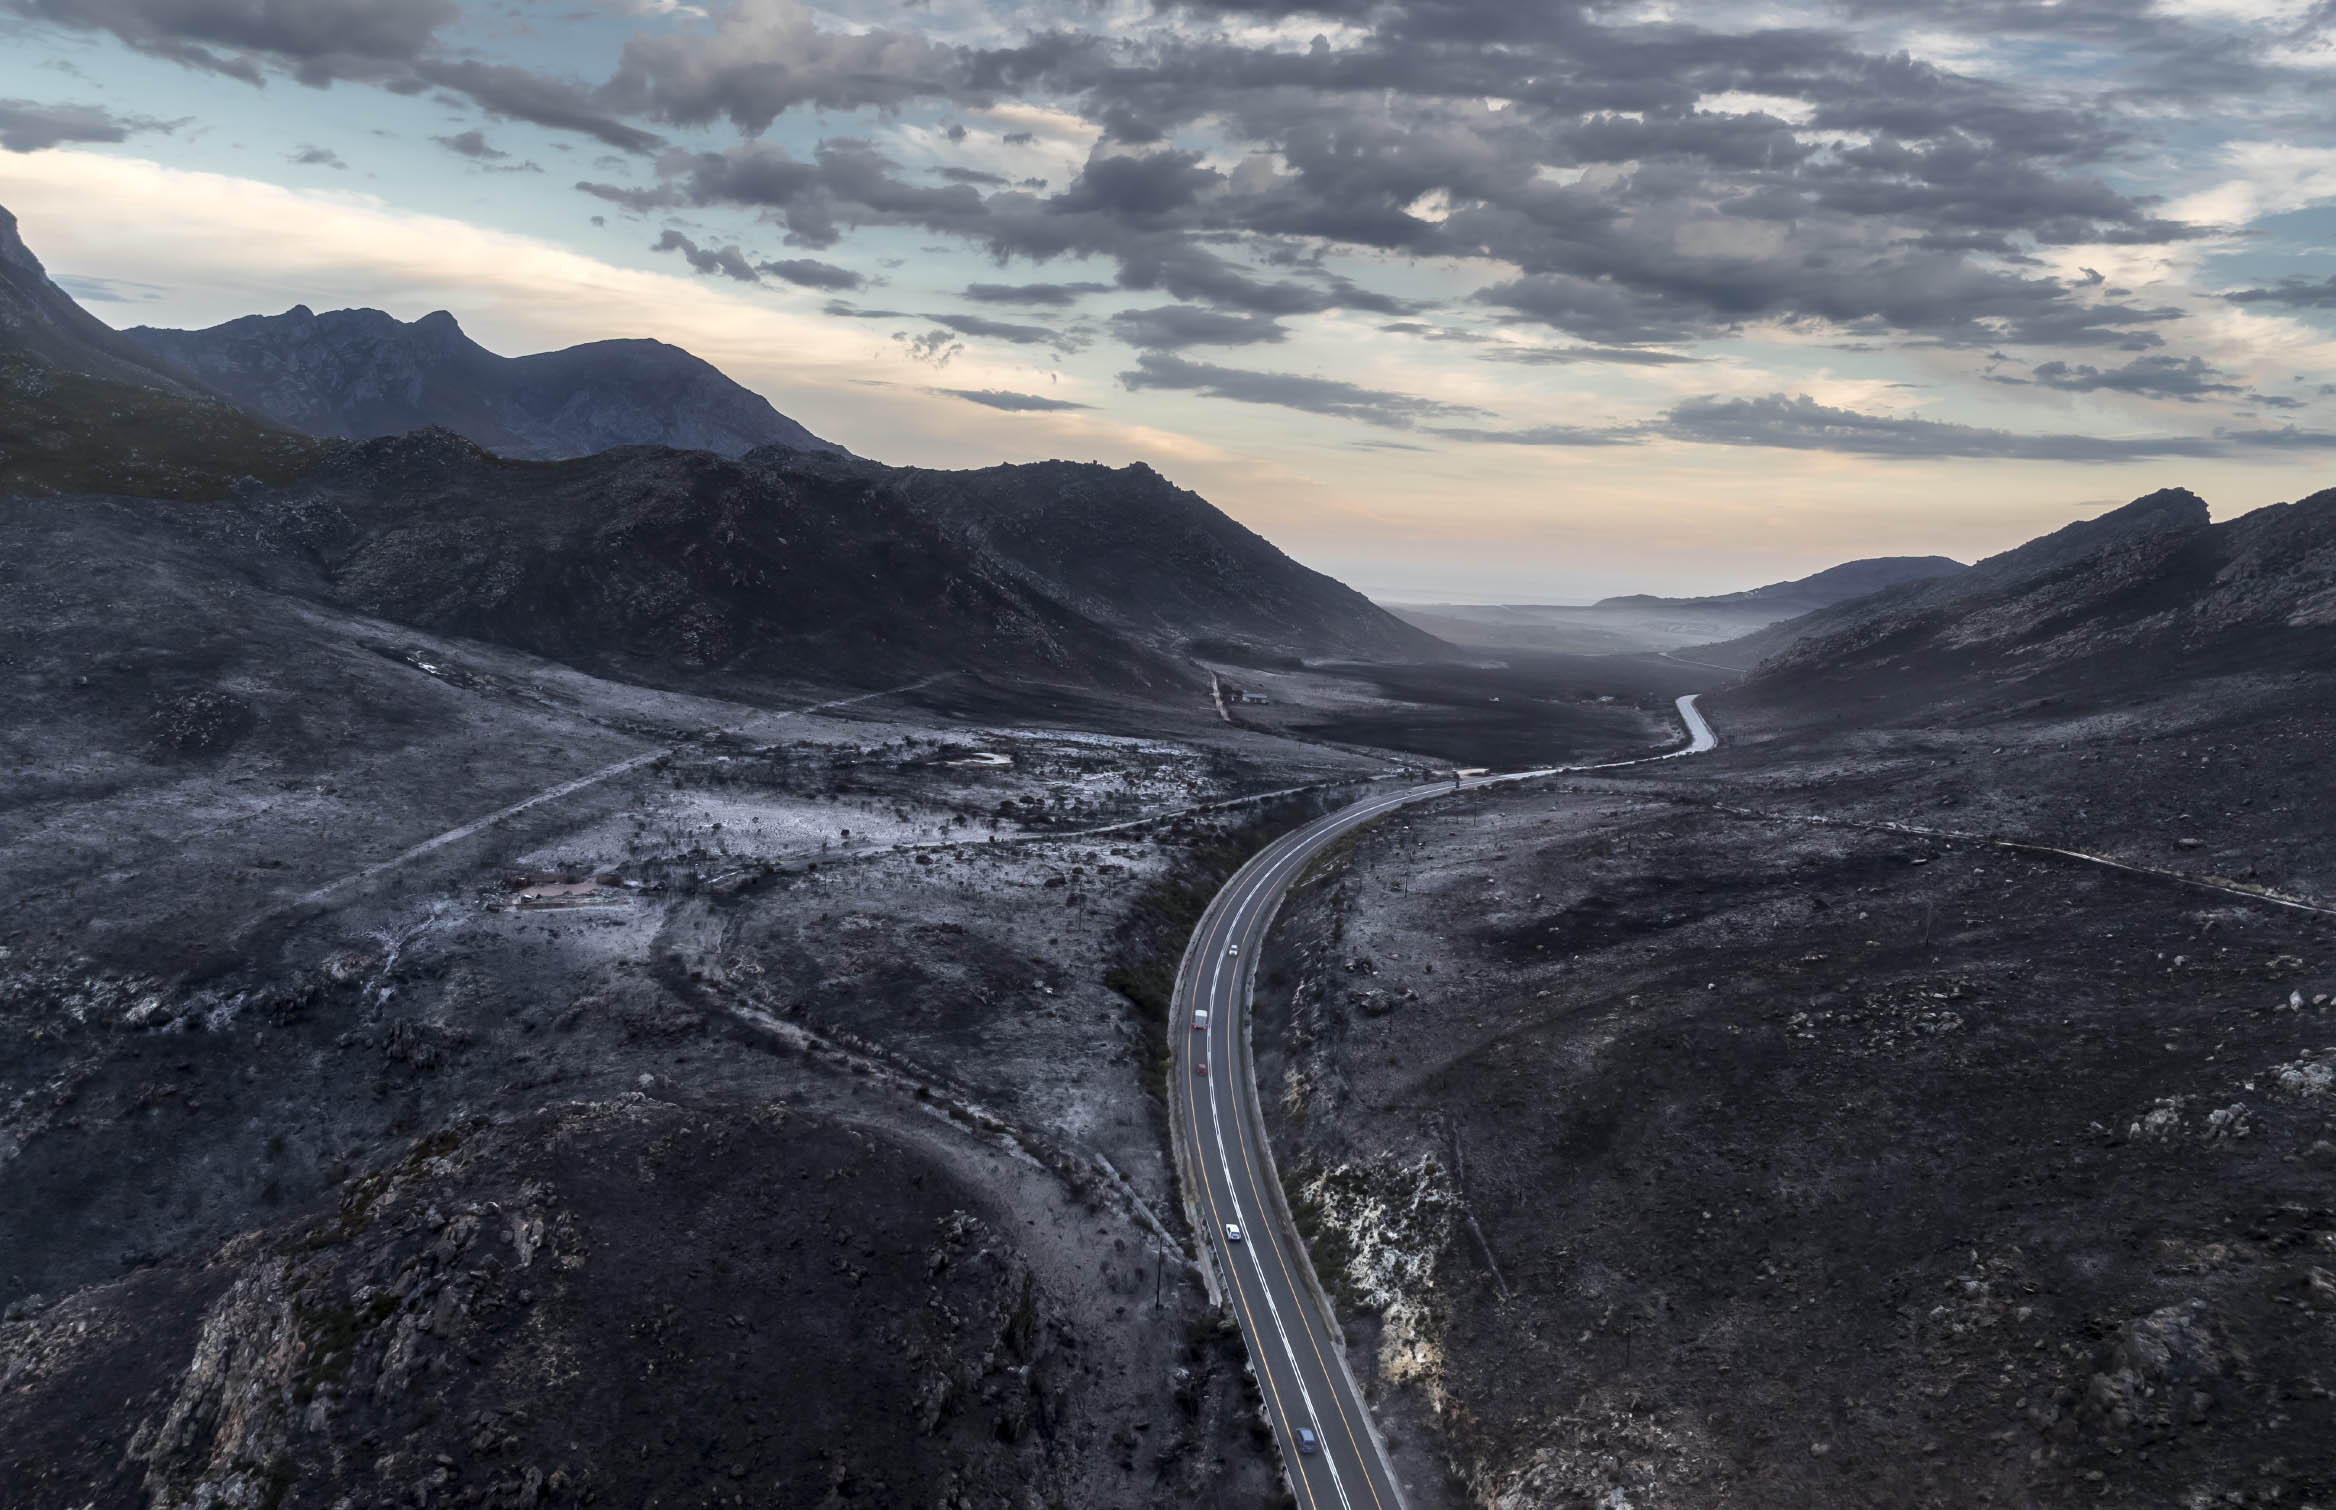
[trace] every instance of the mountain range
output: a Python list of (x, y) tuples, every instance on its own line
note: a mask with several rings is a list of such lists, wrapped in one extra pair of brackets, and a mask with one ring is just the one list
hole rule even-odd
[[(949, 670), (1187, 696), (1201, 674), (1185, 657), (1199, 644), (1322, 659), (1433, 656), (1443, 648), (1147, 468), (1047, 463), (959, 472), (883, 467), (818, 438), (701, 360), (661, 342), (609, 341), (513, 359), (481, 349), (444, 313), (407, 324), (369, 309), (248, 318), (198, 332), (110, 331), (50, 281), (7, 219), (0, 233), (0, 491), (241, 500), (229, 567), (337, 607), (651, 680), (882, 683)], [(119, 539), (126, 553), (165, 546)]]
[(1844, 563), (1802, 578), (1727, 594), (1675, 598), (1641, 594), (1609, 597), (1588, 605), (1478, 604), (1391, 605), (1389, 610), (1409, 623), (1452, 643), (1487, 648), (1601, 654), (1675, 650), (1740, 636), (1770, 624), (1906, 582), (1949, 576), (1964, 570), (1961, 564), (1942, 556), (1865, 558)]
[(471, 340), (445, 310), (406, 323), (376, 309), (348, 309), (316, 314), (303, 304), (276, 316), (248, 316), (195, 332), (138, 326), (123, 334), (132, 346), (280, 425), (319, 437), (366, 439), (437, 426), (452, 430), (501, 455), (524, 459), (563, 459), (630, 444), (656, 444), (736, 456), (768, 444), (808, 451), (841, 452), (689, 352), (655, 340), (608, 340), (514, 358), (495, 354)]

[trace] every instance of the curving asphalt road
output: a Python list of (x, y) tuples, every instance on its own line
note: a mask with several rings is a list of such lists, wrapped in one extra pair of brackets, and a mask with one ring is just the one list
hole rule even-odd
[[(1189, 1219), (1202, 1238), (1211, 1282), (1241, 1329), (1298, 1502), (1305, 1510), (1401, 1510), (1405, 1499), (1345, 1358), (1342, 1338), (1286, 1212), (1263, 1133), (1245, 1021), (1255, 957), (1289, 884), (1326, 845), (1392, 810), (1460, 790), (1578, 771), (1609, 769), (1709, 751), (1718, 742), (1689, 695), (1676, 702), (1690, 742), (1666, 755), (1433, 783), (1368, 797), (1280, 838), (1251, 858), (1212, 899), (1180, 964), (1173, 1006), (1170, 1088), (1178, 1168)], [(1315, 1433), (1318, 1450), (1301, 1453), (1295, 1433), (1301, 1426)], [(1194, 1027), (1200, 1011), (1207, 1013), (1205, 1030)]]

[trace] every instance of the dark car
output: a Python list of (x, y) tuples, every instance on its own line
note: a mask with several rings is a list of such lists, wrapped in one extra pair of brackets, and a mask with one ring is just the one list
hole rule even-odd
[(1319, 1442), (1313, 1430), (1308, 1427), (1300, 1426), (1295, 1429), (1295, 1436), (1299, 1452), (1303, 1455), (1316, 1455), (1319, 1450)]

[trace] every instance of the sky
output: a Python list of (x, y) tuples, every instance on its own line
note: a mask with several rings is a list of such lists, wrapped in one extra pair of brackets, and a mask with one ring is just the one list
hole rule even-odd
[(657, 336), (696, 351), (820, 434), (888, 463), (964, 467), (1051, 457), (1149, 463), (1310, 563), (1385, 601), (1580, 602), (1609, 593), (1728, 591), (1882, 553), (1980, 556), (2162, 486), (2190, 486), (2225, 517), (2336, 483), (2336, 0), (1896, 0), (1579, 4), (1566, 0), (911, 0), (0, 0), (0, 199), (59, 282), (110, 324), (193, 327), (297, 305), (453, 313), (477, 341), (510, 355), (614, 336)]

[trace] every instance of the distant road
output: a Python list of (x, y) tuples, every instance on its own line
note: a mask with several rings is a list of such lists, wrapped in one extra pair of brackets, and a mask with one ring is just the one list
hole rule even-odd
[[(1248, 1046), (1246, 1014), (1257, 954), (1288, 886), (1311, 860), (1337, 839), (1393, 810), (1454, 792), (1575, 771), (1610, 769), (1710, 751), (1718, 739), (1689, 695), (1676, 700), (1689, 743), (1664, 755), (1433, 783), (1366, 798), (1274, 841), (1249, 860), (1212, 900), (1181, 961), (1172, 1007), (1170, 1097), (1179, 1176), (1188, 1215), (1203, 1245), (1214, 1285), (1241, 1329), (1299, 1505), (1347, 1510), (1400, 1510), (1405, 1499), (1344, 1356), (1343, 1341), (1276, 1188)], [(1319, 1451), (1302, 1454), (1295, 1433), (1302, 1426), (1316, 1434)], [(1206, 1031), (1194, 1030), (1196, 1010), (1208, 1013)], [(1242, 1240), (1230, 1240), (1228, 1225), (1240, 1227)]]
[(1666, 651), (1655, 651), (1654, 655), (1659, 658), (1683, 665), (1691, 665), (1724, 671), (1740, 678), (1746, 674), (1747, 668), (1723, 665), (1718, 663), (1694, 659)]

